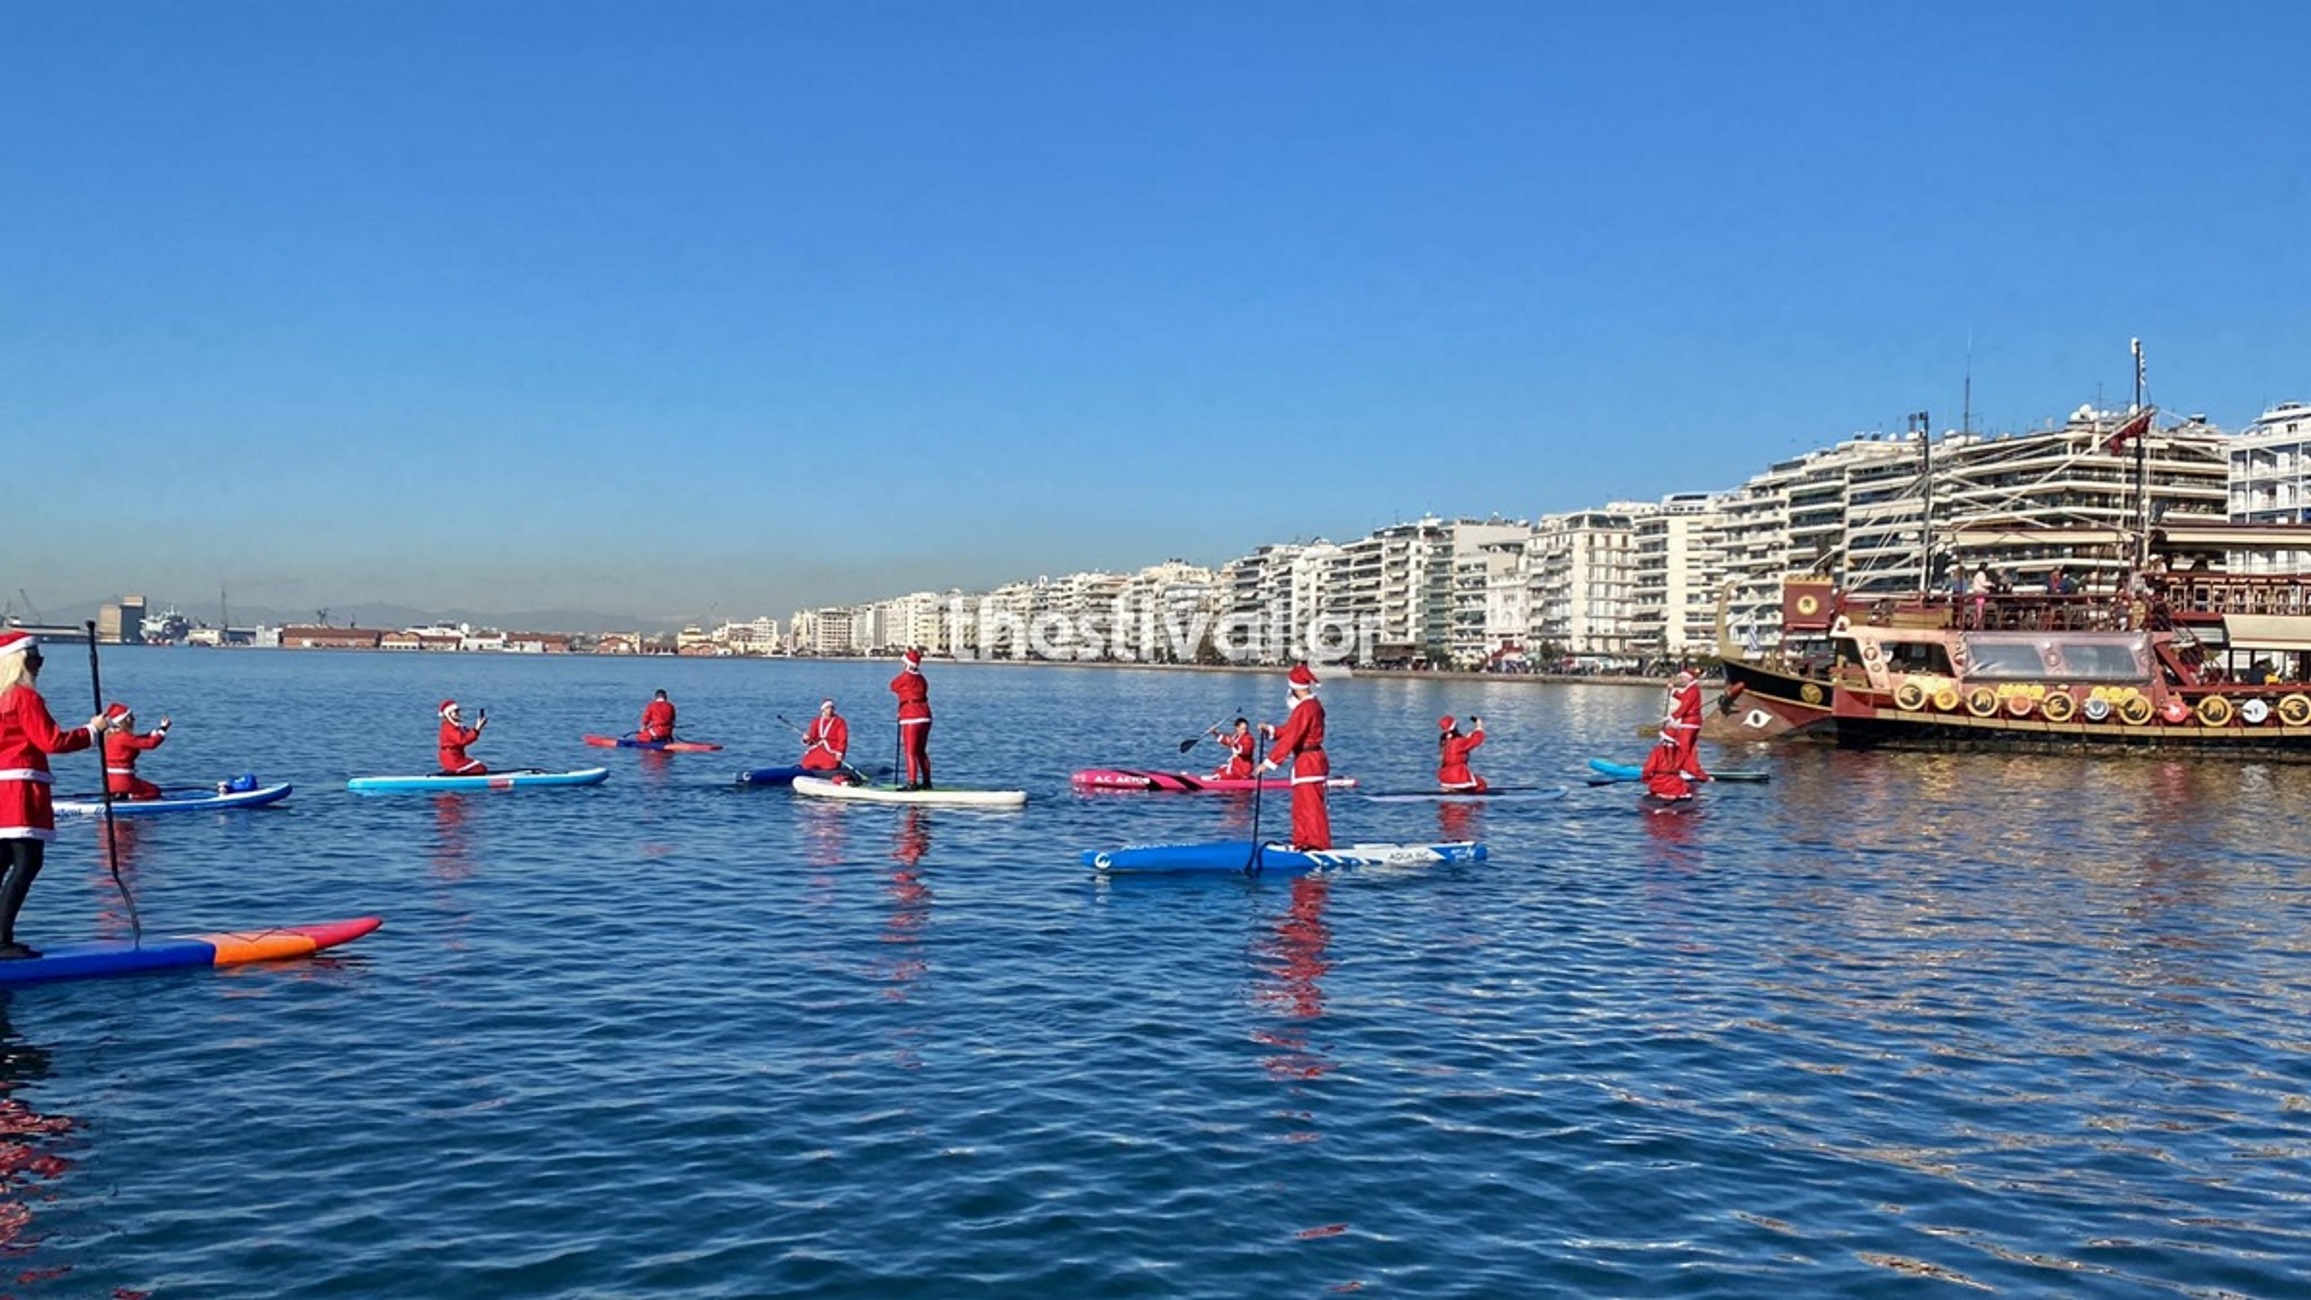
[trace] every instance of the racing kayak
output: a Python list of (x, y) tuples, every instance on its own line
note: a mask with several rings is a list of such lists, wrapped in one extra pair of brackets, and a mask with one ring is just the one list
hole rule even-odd
[(789, 785), (798, 777), (810, 775), (816, 770), (793, 765), (743, 769), (736, 776), (737, 784), (753, 786), (776, 786)]
[[(1232, 778), (1176, 772), (1132, 769), (1089, 769), (1075, 772), (1071, 779), (1074, 786), (1083, 791), (1106, 791), (1208, 793), (1250, 792), (1256, 787), (1266, 790), (1289, 791), (1292, 782), (1288, 776), (1261, 778)], [(1327, 788), (1340, 789), (1353, 788), (1358, 783), (1352, 777), (1331, 777), (1327, 779)]]
[(1551, 800), (1565, 797), (1569, 791), (1569, 786), (1559, 785), (1546, 787), (1496, 787), (1478, 791), (1465, 790), (1451, 791), (1440, 790), (1369, 793), (1360, 796), (1368, 801), (1381, 802), (1503, 802)]
[(353, 778), (347, 782), (347, 790), (363, 793), (452, 792), (506, 790), (535, 787), (582, 786), (602, 783), (608, 776), (607, 768), (595, 767), (557, 773), (534, 770), (495, 772), (465, 776), (443, 775), (378, 776)]
[(1300, 875), (1326, 875), (1380, 868), (1404, 868), (1485, 860), (1488, 852), (1483, 844), (1465, 841), (1436, 844), (1352, 844), (1319, 851), (1295, 851), (1282, 844), (1262, 844), (1255, 857), (1251, 840), (1129, 847), (1082, 853), (1082, 864), (1104, 874), (1240, 873)]
[(582, 738), (587, 745), (599, 747), (630, 748), (656, 752), (685, 753), (720, 751), (724, 746), (713, 743), (677, 740), (669, 741), (644, 741), (636, 739), (588, 734)]
[[(1596, 775), (1589, 779), (1591, 785), (1641, 780), (1642, 770), (1639, 766), (1616, 763), (1600, 758), (1592, 758), (1588, 765)], [(1733, 783), (1760, 783), (1770, 781), (1772, 773), (1765, 771), (1720, 771), (1710, 773), (1710, 780)]]
[(0, 987), (181, 968), (225, 966), (302, 957), (354, 940), (380, 927), (381, 918), (370, 916), (313, 925), (156, 939), (139, 944), (129, 940), (99, 940), (46, 947), (38, 957), (0, 962)]
[(855, 785), (807, 775), (792, 778), (791, 784), (795, 793), (811, 797), (896, 804), (991, 807), (1017, 807), (1023, 805), (1027, 797), (1024, 791), (948, 789), (908, 790), (891, 785)]
[[(212, 787), (187, 787), (181, 790), (165, 790), (161, 798), (149, 800), (132, 800), (118, 796), (111, 802), (114, 816), (145, 816), (166, 813), (199, 812), (263, 806), (284, 799), (292, 792), (292, 786), (286, 782), (220, 794)], [(53, 810), (60, 814), (101, 815), (105, 809), (101, 796), (77, 795), (55, 801)]]

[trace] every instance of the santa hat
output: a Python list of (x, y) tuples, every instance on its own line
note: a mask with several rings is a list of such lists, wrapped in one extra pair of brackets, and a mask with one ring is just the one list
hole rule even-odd
[(1305, 663), (1299, 663), (1294, 666), (1287, 678), (1291, 687), (1313, 691), (1318, 685), (1317, 679)]
[(36, 649), (39, 643), (37, 638), (31, 634), (20, 630), (0, 631), (0, 656), (25, 652)]
[(1696, 674), (1689, 669), (1680, 669), (1672, 678), (1673, 683), (1680, 686), (1692, 683), (1697, 680)]
[(1440, 731), (1453, 731), (1456, 726), (1456, 719), (1448, 715), (1439, 718), (1438, 723)]
[(823, 710), (832, 710), (835, 706), (835, 701), (830, 698), (823, 698), (819, 707)]
[(446, 718), (449, 714), (458, 709), (458, 703), (453, 699), (445, 699), (439, 704), (438, 711), (439, 715)]
[(919, 668), (922, 661), (922, 653), (920, 648), (910, 647), (904, 653), (902, 657), (906, 667), (912, 669)]
[(131, 710), (125, 704), (118, 702), (112, 702), (105, 710), (105, 717), (109, 719), (117, 719), (130, 716)]

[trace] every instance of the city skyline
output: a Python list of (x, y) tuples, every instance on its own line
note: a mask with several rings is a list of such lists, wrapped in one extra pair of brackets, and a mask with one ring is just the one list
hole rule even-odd
[(2285, 59), (2311, 27), (2293, 8), (2201, 15), (2148, 4), (1964, 5), (1911, 14), (1779, 4), (1747, 9), (1330, 6), (816, 10), (705, 3), (671, 14), (614, 6), (248, 6), (230, 20), (163, 5), (0, 7), (0, 116), (42, 126), (12, 151), (15, 203), (0, 208), (0, 426), (45, 526), (6, 577), (46, 607), (137, 589), (205, 602), (221, 583), (251, 607), (598, 608), (659, 622), (1090, 569), (1179, 554), (1215, 563), (1274, 537), (1335, 536), (1467, 509), (1524, 516), (1737, 481), (1759, 464), (1930, 410), (1938, 428), (2023, 429), (2128, 391), (2127, 337), (2147, 339), (2154, 401), (2234, 429), (2300, 389), (2307, 189), (2284, 144), (2311, 126)]

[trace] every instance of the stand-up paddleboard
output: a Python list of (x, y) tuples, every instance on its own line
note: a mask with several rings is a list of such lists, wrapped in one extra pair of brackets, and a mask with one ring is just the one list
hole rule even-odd
[(557, 773), (532, 770), (496, 772), (467, 776), (439, 775), (381, 776), (353, 778), (347, 782), (347, 790), (362, 793), (393, 793), (490, 791), (540, 787), (584, 786), (602, 783), (608, 776), (607, 768), (595, 767)]
[[(1174, 793), (1218, 793), (1251, 792), (1256, 788), (1275, 791), (1289, 791), (1292, 783), (1289, 776), (1261, 778), (1229, 778), (1178, 772), (1131, 769), (1088, 769), (1073, 773), (1071, 783), (1081, 791), (1169, 792)], [(1335, 789), (1354, 788), (1358, 782), (1353, 777), (1329, 777), (1326, 786)]]
[(1082, 864), (1104, 874), (1244, 873), (1297, 875), (1334, 874), (1373, 869), (1422, 867), (1447, 863), (1482, 861), (1488, 856), (1484, 844), (1466, 841), (1435, 844), (1352, 844), (1319, 851), (1295, 851), (1282, 844), (1263, 844), (1255, 855), (1251, 840), (1168, 845), (1136, 846), (1082, 853)]
[(139, 943), (127, 940), (104, 940), (49, 946), (37, 957), (0, 962), (0, 987), (172, 969), (227, 966), (253, 962), (300, 958), (352, 941), (380, 927), (381, 918), (371, 916), (320, 924), (156, 939)]
[[(117, 795), (111, 803), (114, 816), (145, 816), (169, 813), (198, 812), (257, 807), (278, 802), (293, 792), (290, 783), (278, 783), (219, 794), (214, 787), (190, 787), (180, 790), (168, 790), (158, 799), (134, 801)], [(53, 810), (59, 814), (102, 815), (105, 805), (100, 795), (78, 795), (56, 800)]]
[[(1640, 766), (1617, 763), (1600, 758), (1592, 758), (1588, 765), (1596, 775), (1590, 778), (1590, 784), (1605, 784), (1641, 780), (1642, 770)], [(1761, 783), (1770, 781), (1772, 773), (1765, 771), (1717, 771), (1709, 774), (1712, 781), (1734, 783)]]
[(627, 748), (658, 752), (679, 753), (716, 752), (723, 749), (722, 745), (714, 743), (677, 740), (667, 741), (644, 741), (636, 739), (588, 734), (583, 737), (584, 743), (594, 747)]
[(1023, 805), (1027, 797), (1024, 791), (950, 789), (908, 790), (890, 785), (854, 785), (813, 776), (797, 776), (790, 782), (795, 793), (813, 797), (894, 804), (991, 807), (1017, 807)]
[(1545, 787), (1495, 787), (1479, 791), (1462, 790), (1452, 791), (1437, 790), (1367, 793), (1360, 796), (1367, 801), (1404, 803), (1419, 802), (1514, 802), (1552, 800), (1565, 797), (1569, 792), (1569, 786), (1560, 785)]

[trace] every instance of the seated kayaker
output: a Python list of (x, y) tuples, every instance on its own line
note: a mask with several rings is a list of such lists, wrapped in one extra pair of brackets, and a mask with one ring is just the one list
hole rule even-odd
[(664, 742), (673, 740), (677, 709), (671, 703), (665, 690), (659, 689), (643, 711), (637, 734), (640, 740), (646, 742)]
[(452, 699), (444, 699), (438, 709), (441, 720), (438, 743), (438, 759), (442, 775), (471, 775), (486, 774), (488, 770), (484, 764), (467, 756), (466, 748), (478, 740), (487, 721), (486, 709), (479, 710), (474, 727), (463, 726), (459, 703)]
[(1640, 772), (1640, 779), (1649, 794), (1665, 800), (1682, 800), (1692, 798), (1692, 785), (1680, 769), (1681, 754), (1679, 744), (1672, 738), (1664, 737), (1649, 754)]
[(116, 702), (107, 707), (106, 716), (111, 722), (105, 738), (106, 788), (111, 794), (133, 800), (153, 800), (162, 797), (162, 789), (136, 775), (137, 756), (142, 752), (156, 748), (166, 740), (172, 722), (165, 716), (151, 733), (135, 734), (133, 712), (124, 704)]
[(1223, 734), (1215, 728), (1208, 732), (1227, 750), (1227, 756), (1216, 771), (1210, 773), (1210, 779), (1229, 780), (1248, 780), (1254, 778), (1258, 739), (1254, 734), (1246, 717), (1237, 717), (1230, 732)]
[(1487, 783), (1469, 770), (1468, 755), (1481, 746), (1485, 740), (1482, 719), (1472, 714), (1470, 721), (1471, 730), (1465, 735), (1458, 730), (1455, 717), (1449, 716), (1440, 718), (1438, 782), (1442, 790), (1458, 792), (1480, 792), (1488, 789)]
[(823, 699), (818, 713), (803, 733), (805, 749), (799, 761), (801, 767), (814, 771), (833, 771), (843, 768), (848, 745), (848, 722), (840, 717), (833, 700)]

